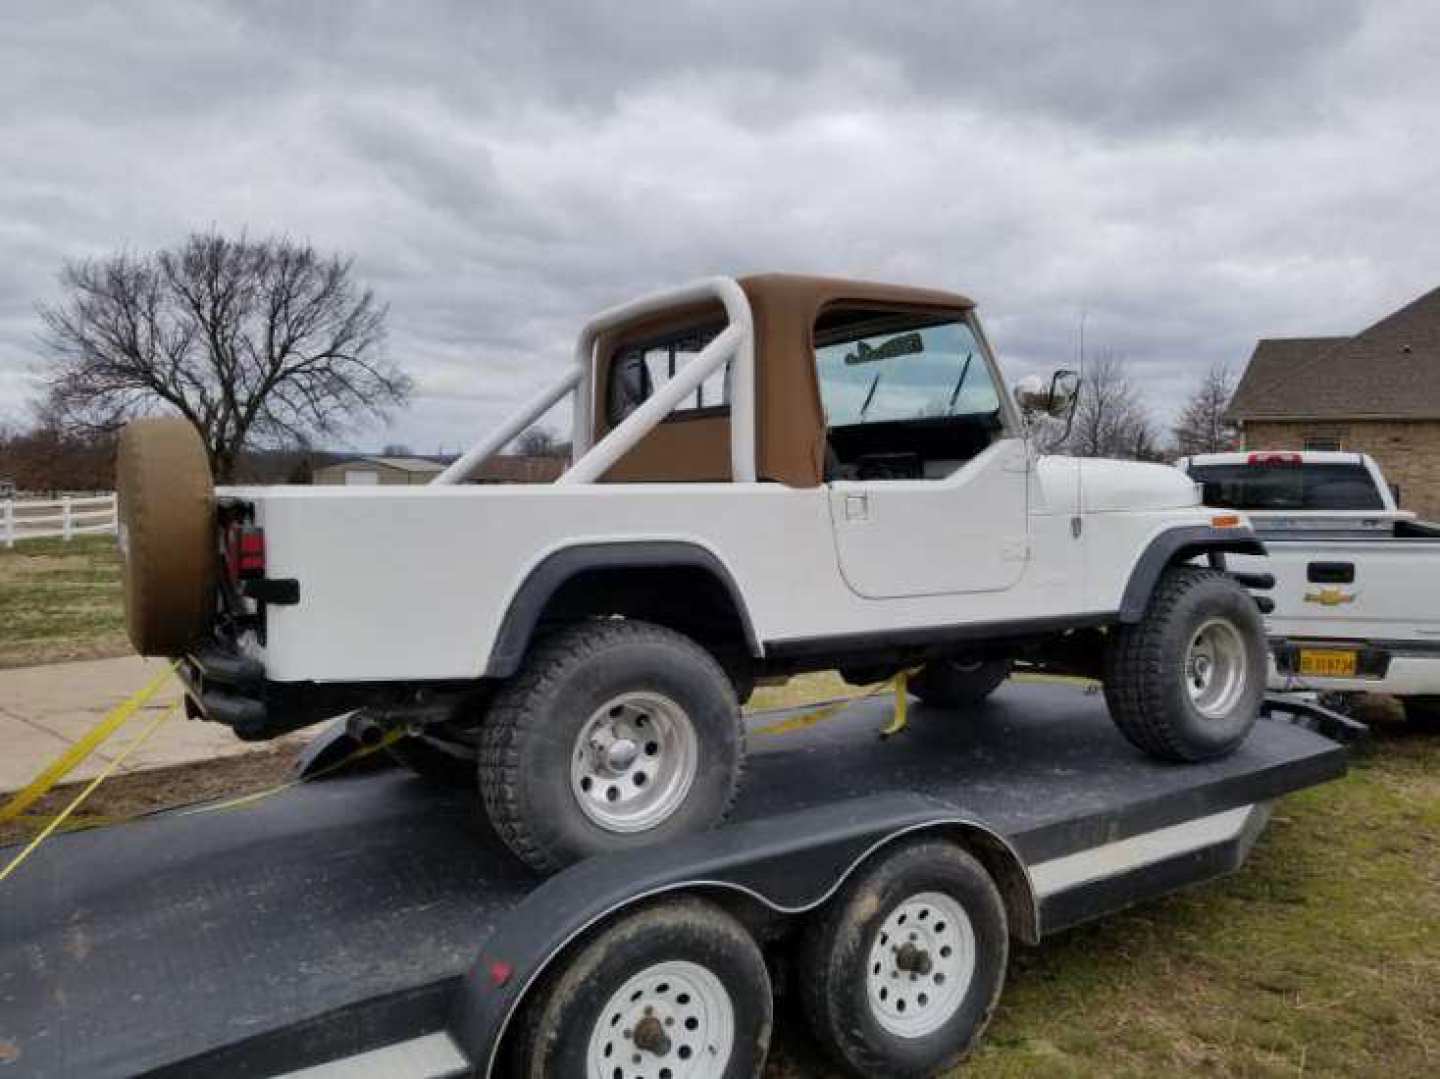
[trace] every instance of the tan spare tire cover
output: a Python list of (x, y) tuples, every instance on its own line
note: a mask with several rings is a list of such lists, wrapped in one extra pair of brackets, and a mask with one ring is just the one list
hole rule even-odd
[(178, 418), (148, 418), (131, 422), (121, 432), (117, 456), (117, 488), (119, 499), (119, 533), (128, 633), (133, 646), (142, 655), (179, 656), (209, 628), (214, 613), (214, 587), (217, 559), (214, 486), (206, 452), (198, 432), (186, 419)]

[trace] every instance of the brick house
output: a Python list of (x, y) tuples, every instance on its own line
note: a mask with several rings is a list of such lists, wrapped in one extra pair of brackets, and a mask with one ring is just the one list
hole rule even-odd
[(1340, 449), (1370, 453), (1379, 463), (1388, 480), (1399, 489), (1402, 505), (1428, 519), (1440, 519), (1440, 288), (1436, 288), (1351, 337), (1266, 338), (1258, 341), (1226, 415), (1240, 427), (1244, 449)]

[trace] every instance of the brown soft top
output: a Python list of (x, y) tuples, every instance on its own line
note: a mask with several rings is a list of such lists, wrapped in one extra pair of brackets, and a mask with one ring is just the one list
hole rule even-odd
[[(827, 306), (853, 304), (963, 312), (975, 306), (967, 296), (947, 291), (828, 277), (773, 273), (741, 277), (737, 280), (751, 304), (755, 339), (757, 468), (758, 478), (804, 488), (822, 483), (826, 431), (814, 362), (813, 333), (817, 318)], [(729, 415), (701, 415), (659, 424), (610, 470), (605, 479), (615, 481), (729, 481)], [(609, 361), (621, 345), (688, 326), (725, 320), (719, 303), (686, 307), (627, 326), (601, 337), (597, 344), (596, 401), (608, 401)], [(601, 407), (596, 416), (596, 440), (608, 433), (609, 423)]]

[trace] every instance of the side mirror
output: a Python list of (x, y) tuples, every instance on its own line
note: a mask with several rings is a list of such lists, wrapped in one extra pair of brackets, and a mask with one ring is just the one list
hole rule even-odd
[(1065, 418), (1075, 406), (1081, 381), (1076, 372), (1064, 369), (1055, 372), (1048, 384), (1038, 375), (1028, 375), (1016, 383), (1013, 392), (1021, 411), (1027, 416), (1042, 414), (1057, 418)]

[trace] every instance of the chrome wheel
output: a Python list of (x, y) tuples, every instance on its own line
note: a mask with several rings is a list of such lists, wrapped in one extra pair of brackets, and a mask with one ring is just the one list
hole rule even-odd
[(903, 901), (886, 918), (872, 946), (867, 967), (867, 988), (870, 1007), (877, 1021), (888, 1033), (903, 1038), (919, 1038), (932, 1033), (953, 1018), (968, 991), (976, 969), (976, 940), (973, 926), (963, 907), (948, 894), (923, 891)]
[(735, 1009), (721, 978), (692, 961), (674, 961), (658, 963), (631, 977), (605, 1004), (593, 1029), (587, 1052), (587, 1079), (717, 1079), (725, 1073), (735, 1047)]
[(1193, 636), (1184, 661), (1184, 679), (1192, 704), (1205, 718), (1216, 719), (1225, 718), (1232, 712), (1245, 691), (1249, 674), (1246, 647), (1240, 632), (1229, 620), (1212, 619), (1202, 624)]
[(578, 734), (571, 758), (571, 789), (584, 814), (599, 827), (619, 834), (650, 830), (662, 823), (685, 801), (698, 771), (698, 739), (690, 717), (675, 701), (657, 692), (643, 691), (619, 695), (597, 709)]

